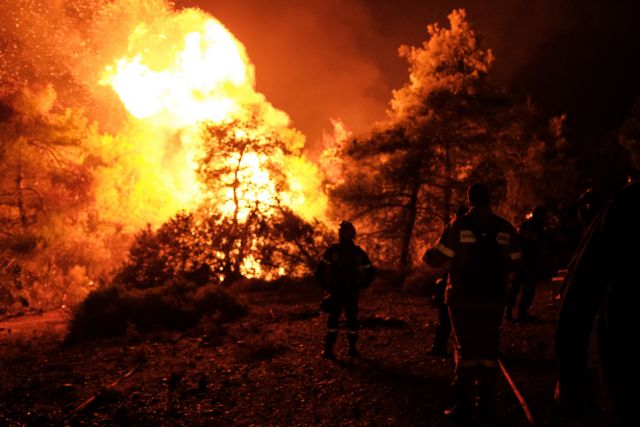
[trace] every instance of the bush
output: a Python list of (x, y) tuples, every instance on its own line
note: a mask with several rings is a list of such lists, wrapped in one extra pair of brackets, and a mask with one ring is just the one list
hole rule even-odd
[(127, 326), (127, 300), (122, 289), (115, 287), (107, 287), (91, 292), (87, 297), (74, 311), (69, 330), (68, 340), (74, 341), (77, 339), (99, 337), (111, 337), (125, 334)]
[(320, 255), (320, 248), (326, 247), (328, 232), (321, 223), (309, 223), (283, 207), (274, 217), (255, 218), (248, 224), (238, 224), (225, 217), (204, 210), (189, 214), (181, 213), (170, 219), (156, 231), (148, 227), (137, 234), (128, 254), (127, 262), (115, 275), (114, 282), (125, 286), (143, 289), (157, 287), (178, 275), (187, 277), (201, 286), (211, 280), (228, 285), (244, 277), (257, 277), (269, 279), (285, 275), (301, 278), (311, 273)]
[(219, 325), (238, 319), (246, 314), (246, 308), (222, 290), (212, 286), (199, 286), (183, 277), (169, 281), (162, 286), (145, 289), (127, 288), (113, 285), (93, 291), (74, 311), (66, 342), (73, 343), (91, 339), (107, 338), (125, 335), (131, 326), (141, 333), (149, 333), (167, 330), (180, 331), (195, 327), (204, 319), (209, 323), (213, 322)]

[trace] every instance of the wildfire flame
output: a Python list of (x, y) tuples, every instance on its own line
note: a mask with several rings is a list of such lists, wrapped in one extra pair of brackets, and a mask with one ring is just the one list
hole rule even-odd
[[(234, 191), (230, 189), (215, 195), (217, 211), (230, 217), (234, 213), (239, 222), (245, 221), (252, 206), (284, 204), (305, 219), (323, 219), (327, 199), (321, 190), (321, 178), (318, 168), (303, 156), (304, 137), (290, 127), (289, 116), (271, 105), (255, 88), (255, 72), (244, 47), (223, 24), (199, 10), (187, 9), (166, 17), (137, 25), (129, 37), (127, 54), (106, 66), (100, 84), (111, 86), (133, 118), (133, 125), (144, 148), (136, 179), (138, 201), (155, 209), (156, 224), (161, 223), (180, 210), (188, 210), (200, 204), (207, 190), (197, 178), (198, 159), (204, 157), (202, 123), (225, 124), (242, 121), (259, 112), (261, 126), (256, 129), (236, 129), (239, 135), (250, 132), (260, 138), (260, 133), (280, 136), (287, 146), (287, 152), (270, 157), (258, 152), (244, 152), (241, 158), (228, 158), (229, 164), (241, 162), (237, 178), (243, 184)], [(277, 186), (266, 165), (276, 163), (287, 181), (286, 189)], [(248, 258), (245, 270), (259, 273), (259, 261)], [(144, 221), (152, 222), (147, 215)]]
[[(157, 134), (161, 131), (179, 140), (178, 149), (169, 154), (170, 159), (162, 162), (166, 172), (175, 181), (167, 193), (174, 193), (172, 199), (180, 202), (174, 206), (184, 208), (199, 202), (203, 189), (196, 176), (197, 160), (202, 154), (201, 123), (223, 123), (243, 119), (253, 112), (249, 107), (257, 104), (261, 105), (261, 119), (267, 127), (264, 132), (289, 128), (289, 118), (285, 113), (273, 107), (255, 89), (255, 72), (244, 47), (221, 22), (199, 10), (187, 9), (157, 22), (139, 24), (129, 38), (128, 54), (105, 68), (101, 84), (112, 86), (128, 112), (147, 128), (154, 129), (157, 152), (166, 154), (167, 141)], [(318, 170), (299, 154), (303, 143), (299, 134), (288, 144), (297, 156), (282, 159), (285, 174), (289, 177), (289, 190), (278, 199), (307, 219), (324, 216), (324, 201), (313, 195), (319, 188), (320, 180), (314, 176)], [(241, 181), (253, 184), (241, 194), (242, 203), (249, 205), (254, 202), (273, 203), (277, 188), (263, 165), (269, 159), (258, 153), (245, 153), (242, 162)], [(231, 212), (232, 194), (227, 193), (217, 207), (224, 213)]]
[[(218, 21), (192, 10), (182, 13), (175, 28), (153, 28), (141, 23), (130, 36), (129, 55), (118, 60), (115, 66), (106, 67), (107, 76), (103, 82), (110, 84), (118, 94), (128, 111), (138, 119), (154, 117), (162, 120), (164, 125), (174, 128), (182, 128), (203, 121), (221, 122), (238, 113), (241, 109), (242, 99), (246, 99), (253, 92), (254, 72), (243, 45)], [(158, 41), (150, 48), (149, 39)]]
[[(271, 256), (268, 266), (260, 261), (272, 243), (285, 251), (295, 246), (279, 228), (272, 242), (265, 215), (276, 225), (297, 225), (286, 212), (271, 208), (275, 205), (286, 206), (305, 220), (323, 219), (327, 201), (322, 189), (324, 176), (304, 155), (304, 136), (291, 125), (288, 115), (271, 105), (255, 88), (255, 70), (244, 47), (219, 21), (197, 9), (177, 9), (171, 0), (68, 0), (60, 1), (4, 0), (0, 4), (0, 107), (4, 154), (1, 170), (6, 173), (2, 218), (9, 228), (3, 237), (11, 247), (24, 240), (28, 246), (18, 248), (16, 283), (24, 278), (25, 286), (17, 290), (37, 308), (78, 301), (97, 285), (96, 277), (107, 280), (120, 268), (137, 233), (149, 225), (156, 230), (183, 210), (194, 213), (186, 222), (179, 216), (175, 222), (192, 228), (179, 230), (182, 243), (206, 246), (205, 255), (192, 257), (183, 269), (209, 262), (221, 279), (228, 272), (267, 278), (301, 271), (300, 266), (279, 261), (285, 257)], [(229, 146), (213, 137), (230, 128)], [(218, 226), (211, 240), (194, 232)], [(236, 142), (249, 143), (238, 157)], [(262, 142), (275, 143), (263, 151)], [(220, 175), (231, 169), (236, 173)]]

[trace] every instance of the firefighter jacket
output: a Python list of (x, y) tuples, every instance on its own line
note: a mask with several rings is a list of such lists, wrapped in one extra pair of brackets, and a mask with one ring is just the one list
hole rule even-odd
[(614, 398), (630, 412), (637, 404), (638, 391), (640, 387), (640, 353), (637, 341), (640, 336), (640, 312), (638, 308), (640, 293), (640, 182), (635, 182), (622, 189), (598, 214), (590, 225), (577, 250), (564, 283), (563, 299), (555, 336), (555, 350), (559, 361), (561, 389), (579, 390), (584, 383), (587, 373), (587, 356), (589, 337), (597, 314), (598, 316), (598, 341), (603, 373)]
[(316, 269), (315, 276), (324, 288), (333, 293), (348, 293), (369, 287), (375, 275), (375, 270), (366, 252), (356, 245), (350, 240), (344, 240), (337, 244), (334, 244), (325, 251)]
[(522, 267), (524, 272), (538, 276), (543, 268), (543, 264), (542, 260), (544, 247), (547, 241), (547, 236), (545, 227), (532, 219), (529, 219), (522, 222), (518, 230), (522, 252)]
[[(469, 213), (454, 220), (447, 226), (437, 243), (431, 248), (427, 250), (423, 258), (424, 262), (435, 268), (445, 268), (449, 270), (449, 279), (445, 294), (445, 302), (452, 307), (478, 307), (503, 305), (506, 297), (506, 286), (508, 273), (516, 268), (522, 256), (516, 230), (508, 221), (494, 214), (488, 209), (481, 209), (474, 208)], [(498, 258), (496, 262), (504, 266), (504, 272), (490, 286), (500, 288), (496, 295), (489, 298), (483, 298), (469, 291), (467, 284), (462, 282), (462, 274), (465, 267), (471, 261), (472, 247), (476, 242), (479, 234), (485, 236), (490, 235), (498, 247)], [(485, 266), (489, 269), (493, 266)]]

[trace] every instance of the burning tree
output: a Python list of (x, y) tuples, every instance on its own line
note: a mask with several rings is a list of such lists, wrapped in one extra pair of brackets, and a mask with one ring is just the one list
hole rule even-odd
[[(2, 263), (0, 267), (3, 285), (11, 289), (5, 289), (4, 295), (13, 294), (27, 305), (41, 298), (49, 298), (52, 303), (60, 304), (83, 295), (89, 285), (88, 269), (97, 267), (92, 261), (103, 249), (99, 243), (87, 236), (91, 233), (86, 214), (91, 203), (93, 179), (90, 161), (84, 142), (96, 137), (95, 130), (82, 115), (60, 106), (54, 89), (48, 85), (37, 90), (21, 87), (5, 99), (7, 114), (0, 123), (0, 210)], [(11, 305), (12, 298), (3, 298), (3, 305)], [(78, 250), (80, 244), (89, 251)], [(103, 272), (94, 270), (95, 275)], [(73, 289), (66, 288), (73, 284)]]
[[(231, 280), (239, 275), (269, 277), (285, 274), (301, 274), (315, 255), (311, 246), (322, 236), (327, 197), (320, 189), (322, 180), (319, 170), (303, 155), (304, 137), (290, 125), (289, 116), (271, 105), (255, 88), (255, 72), (243, 45), (216, 19), (197, 9), (176, 10), (171, 3), (161, 0), (74, 1), (62, 7), (57, 2), (32, 9), (13, 0), (0, 6), (10, 24), (0, 26), (0, 43), (3, 47), (0, 69), (3, 137), (0, 152), (2, 159), (2, 218), (34, 236), (28, 263), (34, 263), (30, 271), (51, 271), (53, 276), (65, 277), (56, 293), (65, 299), (75, 290), (87, 291), (76, 283), (89, 284), (101, 274), (107, 282), (123, 259), (128, 245), (135, 242), (127, 268), (154, 257), (159, 274), (131, 276), (133, 281), (149, 279), (148, 287), (166, 273), (193, 272), (206, 265), (217, 279)], [(42, 105), (43, 113), (13, 114), (20, 93), (35, 93), (33, 105)], [(14, 260), (15, 233), (6, 231), (1, 270)], [(69, 247), (75, 251), (68, 257), (61, 251), (54, 261), (44, 261), (41, 256), (44, 240), (49, 248)], [(34, 288), (45, 289), (44, 281), (30, 279)], [(39, 87), (51, 87), (50, 91), (34, 91)], [(54, 299), (52, 292), (40, 301)], [(39, 31), (49, 31), (45, 41)], [(24, 271), (28, 260), (20, 260)]]
[[(150, 48), (147, 38), (155, 33), (163, 34), (167, 30), (165, 21), (154, 22), (133, 32), (129, 54), (108, 69), (106, 82), (114, 88), (130, 113), (141, 121), (172, 135), (172, 161), (181, 162), (174, 171), (188, 195), (189, 209), (165, 223), (156, 234), (150, 231), (140, 236), (133, 250), (143, 254), (145, 245), (149, 247), (153, 265), (170, 274), (189, 273), (206, 267), (219, 281), (230, 282), (242, 276), (273, 278), (284, 274), (295, 275), (307, 271), (316, 255), (313, 245), (323, 238), (323, 229), (315, 219), (323, 217), (327, 198), (319, 191), (320, 176), (317, 168), (303, 157), (304, 137), (289, 126), (289, 118), (266, 101), (254, 88), (253, 68), (248, 61), (244, 48), (220, 23), (196, 11), (188, 10), (171, 19), (173, 36), (184, 39), (184, 44), (158, 42)], [(133, 255), (128, 270), (144, 268), (146, 257)], [(138, 276), (134, 282), (146, 287)], [(154, 67), (160, 61), (162, 68)]]
[(450, 219), (458, 205), (464, 203), (464, 190), (470, 181), (482, 180), (491, 186), (498, 205), (511, 218), (540, 202), (539, 195), (526, 189), (532, 178), (542, 173), (546, 155), (553, 155), (554, 144), (545, 144), (540, 131), (542, 120), (531, 104), (513, 101), (505, 92), (494, 85), (487, 78), (493, 59), (492, 51), (482, 48), (480, 38), (468, 22), (464, 10), (455, 10), (449, 15), (450, 29), (435, 24), (428, 26), (429, 39), (420, 47), (401, 47), (400, 54), (409, 61), (409, 82), (402, 88), (394, 92), (388, 121), (377, 126), (369, 135), (347, 141), (333, 154), (342, 164), (344, 176), (340, 181), (332, 183), (334, 201), (352, 213), (353, 219), (359, 221), (368, 232), (366, 236), (385, 261), (399, 260), (397, 265), (404, 276), (410, 271), (414, 255)]
[(299, 268), (306, 272), (317, 261), (318, 241), (326, 231), (317, 220), (313, 226), (289, 208), (304, 201), (293, 186), (299, 185), (287, 164), (292, 160), (299, 160), (294, 150), (286, 144), (286, 136), (264, 123), (258, 107), (250, 121), (244, 124), (236, 121), (218, 126), (208, 125), (204, 141), (205, 155), (200, 164), (199, 173), (205, 186), (211, 191), (204, 206), (215, 206), (210, 212), (219, 214), (218, 226), (222, 238), (215, 251), (222, 264), (221, 273), (227, 280), (241, 275), (258, 276), (264, 274), (270, 277), (279, 275), (300, 273)]
[(204, 156), (199, 161), (198, 173), (206, 190), (205, 198), (199, 208), (189, 213), (180, 213), (162, 225), (156, 233), (151, 228), (141, 232), (131, 250), (129, 263), (116, 280), (142, 288), (160, 286), (177, 276), (187, 276), (205, 284), (213, 275), (219, 282), (230, 283), (242, 277), (259, 277), (271, 279), (284, 275), (297, 276), (307, 274), (318, 259), (318, 251), (326, 246), (327, 228), (318, 221), (305, 220), (289, 207), (293, 202), (292, 184), (284, 166), (293, 153), (278, 133), (261, 122), (257, 114), (249, 124), (236, 121), (221, 124), (209, 124), (204, 128), (203, 145)]

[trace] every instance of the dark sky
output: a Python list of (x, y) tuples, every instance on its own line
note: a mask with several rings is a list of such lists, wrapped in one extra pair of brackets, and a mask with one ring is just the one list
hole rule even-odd
[(636, 95), (640, 94), (640, 1), (509, 0), (473, 1), (424, 0), (420, 1), (397, 0), (185, 0), (176, 2), (180, 6), (198, 6), (216, 16), (245, 44), (256, 67), (258, 88), (278, 107), (289, 113), (297, 127), (307, 134), (311, 145), (316, 147), (323, 129), (330, 129), (330, 118), (341, 118), (355, 131), (365, 131), (374, 121), (382, 119), (393, 89), (401, 87), (407, 77), (407, 64), (396, 55), (400, 44), (419, 45), (426, 37), (425, 25), (436, 21), (445, 24), (447, 14), (454, 8), (463, 7), (467, 9), (469, 19), (484, 38), (485, 46), (493, 49), (496, 59), (493, 76), (522, 96), (528, 95), (549, 114), (568, 113), (574, 142), (581, 144), (596, 140), (620, 123)]

